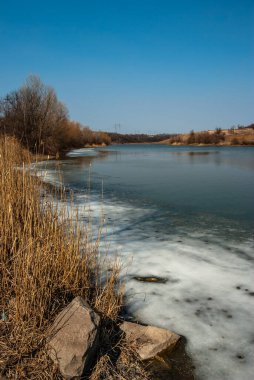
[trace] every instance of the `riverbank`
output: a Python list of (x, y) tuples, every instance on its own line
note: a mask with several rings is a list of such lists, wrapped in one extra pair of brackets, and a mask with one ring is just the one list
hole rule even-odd
[[(184, 340), (178, 345), (172, 357), (165, 353), (163, 360), (168, 362), (161, 365), (160, 359), (143, 364), (133, 348), (125, 339), (116, 338), (115, 332), (119, 330), (117, 326), (123, 318), (123, 293), (119, 278), (120, 268), (119, 263), (106, 257), (103, 262), (99, 259), (100, 231), (95, 242), (91, 238), (88, 224), (85, 229), (79, 223), (77, 214), (56, 204), (55, 189), (52, 185), (43, 189), (40, 180), (27, 172), (26, 167), (34, 158), (29, 152), (23, 149), (15, 139), (8, 137), (0, 140), (0, 177), (1, 181), (0, 198), (2, 206), (0, 213), (0, 227), (2, 235), (0, 250), (1, 286), (0, 309), (0, 377), (7, 379), (62, 379), (61, 374), (50, 358), (46, 347), (47, 333), (56, 316), (73, 299), (78, 296), (84, 297), (101, 318), (100, 344), (97, 362), (87, 378), (94, 380), (108, 379), (108, 373), (114, 379), (132, 378), (132, 374), (135, 373), (135, 379), (164, 379), (170, 376), (180, 380), (193, 378), (192, 364), (184, 349)], [(58, 189), (57, 195), (61, 202), (69, 195)], [(115, 355), (119, 356), (117, 367), (114, 362)], [(110, 271), (105, 272), (105, 267), (110, 267)], [(172, 364), (177, 357), (177, 366)], [(42, 194), (44, 200), (42, 209)]]
[(172, 143), (161, 141), (163, 142), (157, 143), (154, 144), (174, 146), (185, 147), (183, 146), (190, 147), (228, 147), (252, 147), (254, 146), (254, 142), (253, 144), (231, 144), (227, 143), (213, 144), (198, 144), (176, 143)]
[[(0, 375), (12, 379), (36, 379), (40, 378), (57, 379), (61, 378), (56, 368), (47, 355), (45, 348), (46, 331), (58, 312), (76, 296), (82, 296), (94, 307), (101, 316), (102, 321), (115, 321), (118, 317), (122, 304), (122, 293), (119, 281), (119, 265), (115, 262), (110, 263), (111, 270), (105, 279), (98, 257), (99, 247), (99, 234), (96, 242), (91, 241), (89, 235), (89, 225), (86, 230), (80, 228), (78, 218), (70, 220), (66, 209), (58, 209), (48, 198), (41, 209), (41, 186), (38, 179), (28, 174), (23, 166), (31, 160), (31, 154), (22, 148), (16, 140), (8, 137), (0, 139), (0, 177), (1, 181), (0, 194), (1, 209), (0, 216), (1, 243), (0, 248), (1, 287), (0, 310), (1, 314), (0, 327)], [(21, 167), (20, 171), (16, 169), (17, 165)], [(135, 361), (132, 357), (133, 365)]]
[(221, 130), (220, 128), (215, 129), (217, 130), (212, 130), (197, 132), (192, 131), (188, 134), (178, 134), (171, 138), (167, 139), (161, 141), (161, 144), (177, 146), (183, 146), (187, 145), (194, 146), (254, 146), (254, 128), (253, 124), (246, 127), (242, 127), (226, 129)]

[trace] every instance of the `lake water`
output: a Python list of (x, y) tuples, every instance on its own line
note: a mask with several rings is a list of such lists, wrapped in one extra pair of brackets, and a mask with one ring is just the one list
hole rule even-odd
[[(57, 162), (51, 161), (38, 164), (44, 174), (45, 180), (56, 183), (60, 180), (67, 187), (74, 191), (74, 202), (81, 208), (84, 204), (89, 208), (92, 222), (97, 225), (103, 220), (102, 252), (107, 248), (110, 252), (118, 254), (125, 265), (127, 302), (130, 313), (141, 321), (170, 329), (186, 337), (188, 341), (187, 348), (194, 361), (198, 380), (252, 380), (254, 375), (254, 280), (254, 242), (253, 238), (254, 218), (254, 147), (172, 147), (160, 145), (117, 145), (101, 149), (83, 149), (71, 152), (67, 158)], [(150, 283), (137, 281), (136, 276), (158, 276), (164, 278), (164, 283)]]

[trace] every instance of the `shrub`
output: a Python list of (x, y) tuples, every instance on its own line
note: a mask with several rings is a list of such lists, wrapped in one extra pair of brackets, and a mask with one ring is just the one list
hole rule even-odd
[(217, 129), (215, 133), (211, 134), (208, 133), (210, 132), (198, 132), (194, 133), (194, 131), (191, 131), (187, 140), (187, 143), (190, 144), (217, 144), (225, 140), (225, 136), (224, 135), (221, 131), (220, 129)]
[(239, 145), (240, 144), (239, 140), (235, 137), (231, 140), (231, 145)]
[(0, 102), (0, 112), (2, 119), (2, 128), (4, 132), (15, 136), (21, 141), (23, 145), (27, 147), (34, 152), (42, 152), (47, 141), (51, 139), (59, 125), (68, 119), (68, 112), (66, 108), (62, 103), (58, 101), (55, 91), (51, 88), (44, 85), (38, 77), (30, 76), (21, 88), (6, 95)]
[(110, 144), (110, 138), (106, 133), (98, 132), (93, 132), (87, 127), (83, 127), (80, 123), (69, 121), (67, 108), (58, 100), (55, 92), (51, 87), (44, 85), (38, 77), (30, 76), (21, 88), (8, 94), (0, 100), (0, 132), (17, 137), (20, 142), (32, 152), (36, 153), (57, 154), (55, 153), (75, 148), (79, 148), (83, 147), (87, 144)]

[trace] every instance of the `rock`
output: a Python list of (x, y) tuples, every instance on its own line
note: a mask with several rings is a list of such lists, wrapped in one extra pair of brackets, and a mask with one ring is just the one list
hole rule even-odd
[(143, 282), (158, 283), (164, 284), (168, 282), (168, 279), (166, 278), (164, 278), (156, 276), (134, 276), (133, 278), (137, 281)]
[(151, 379), (156, 380), (168, 380), (172, 379), (177, 380), (192, 380), (196, 379), (195, 372), (195, 368), (191, 359), (186, 352), (185, 348), (186, 342), (185, 338), (182, 336), (179, 342), (174, 350), (170, 352), (164, 351), (151, 360), (149, 360), (147, 367)]
[(89, 369), (93, 361), (97, 344), (99, 328), (100, 318), (90, 307), (84, 299), (80, 297), (76, 297), (66, 308), (59, 313), (49, 331), (49, 336), (47, 342), (48, 352), (51, 358), (59, 367), (61, 373), (65, 379), (80, 379), (83, 371)]
[(150, 359), (161, 353), (166, 349), (168, 353), (173, 350), (180, 338), (178, 335), (166, 329), (156, 327), (152, 326), (145, 326), (130, 322), (125, 321), (120, 325), (120, 329), (126, 334), (126, 339), (138, 346), (137, 347), (137, 352), (142, 360)]

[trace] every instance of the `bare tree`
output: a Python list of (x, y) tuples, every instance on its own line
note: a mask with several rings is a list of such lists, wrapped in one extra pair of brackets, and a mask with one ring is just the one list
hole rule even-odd
[(21, 88), (6, 95), (0, 102), (0, 108), (1, 128), (7, 133), (17, 136), (23, 144), (27, 145), (32, 151), (43, 151), (45, 147), (55, 134), (60, 125), (68, 120), (68, 112), (65, 106), (58, 100), (54, 89), (43, 84), (39, 77), (33, 76), (29, 76), (25, 83)]

